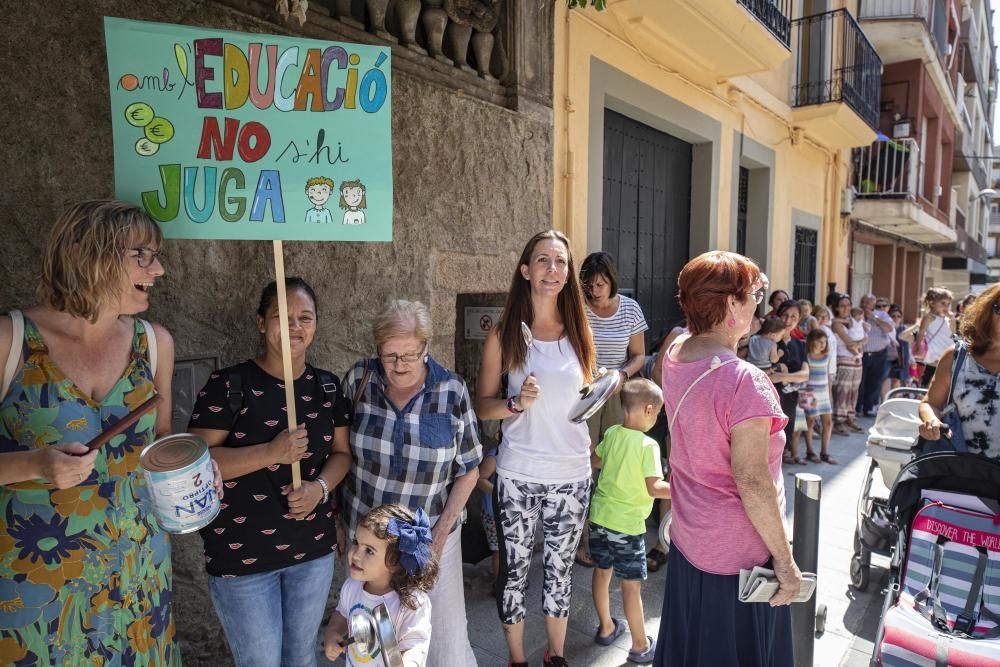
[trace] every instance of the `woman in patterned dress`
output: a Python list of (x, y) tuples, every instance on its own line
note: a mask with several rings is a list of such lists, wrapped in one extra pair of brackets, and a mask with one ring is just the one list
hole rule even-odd
[[(0, 363), (6, 360), (0, 392), (0, 663), (20, 665), (180, 665), (171, 608), (171, 563), (169, 542), (149, 508), (147, 487), (139, 471), (139, 454), (157, 435), (169, 432), (173, 341), (165, 328), (133, 317), (149, 308), (149, 290), (164, 271), (158, 257), (162, 232), (143, 210), (121, 201), (97, 200), (74, 204), (56, 220), (45, 251), (36, 307), (0, 317)], [(167, 401), (99, 449), (88, 453), (83, 445), (157, 392)], [(23, 323), (23, 335), (12, 333)]]
[(1000, 461), (1000, 283), (981, 293), (976, 300), (965, 308), (960, 325), (961, 345), (968, 347), (968, 353), (958, 373), (954, 389), (951, 385), (956, 351), (953, 346), (945, 351), (938, 362), (927, 393), (919, 408), (922, 421), (920, 433), (925, 439), (934, 440), (940, 439), (943, 424), (940, 419), (941, 412), (949, 408), (946, 404), (950, 393), (953, 408), (957, 411), (968, 451)]

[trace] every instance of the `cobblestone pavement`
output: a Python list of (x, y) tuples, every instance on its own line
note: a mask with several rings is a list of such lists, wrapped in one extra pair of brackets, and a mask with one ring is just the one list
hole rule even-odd
[[(826, 631), (814, 644), (814, 667), (860, 667), (868, 665), (882, 603), (882, 591), (886, 583), (886, 559), (874, 556), (871, 582), (868, 592), (861, 593), (849, 586), (849, 568), (856, 517), (857, 497), (869, 463), (865, 453), (865, 433), (845, 437), (833, 436), (831, 453), (840, 465), (813, 464), (785, 466), (788, 526), (791, 526), (794, 496), (794, 474), (798, 472), (816, 473), (823, 479), (818, 577), (818, 603), (827, 605)], [(591, 569), (575, 566), (572, 604), (565, 652), (574, 667), (616, 667), (630, 665), (626, 656), (631, 642), (627, 633), (609, 647), (597, 646), (593, 641), (596, 618), (591, 599)], [(465, 565), (466, 609), (470, 636), (480, 667), (506, 667), (506, 648), (498, 620), (495, 600), (490, 593), (488, 559), (478, 565)], [(541, 554), (536, 552), (530, 572), (525, 640), (531, 665), (540, 665), (546, 642), (541, 607)], [(655, 637), (658, 631), (665, 581), (665, 567), (650, 575), (643, 589), (647, 633)], [(621, 593), (612, 589), (612, 615), (622, 616)], [(867, 429), (873, 420), (863, 418), (860, 423)], [(338, 566), (336, 590), (344, 571)], [(652, 544), (653, 536), (651, 531), (647, 536), (647, 544)], [(331, 665), (321, 656), (320, 665)]]

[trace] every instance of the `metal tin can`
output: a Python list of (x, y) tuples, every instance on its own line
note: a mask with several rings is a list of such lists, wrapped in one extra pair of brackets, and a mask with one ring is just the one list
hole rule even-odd
[(154, 441), (143, 450), (140, 459), (154, 511), (162, 528), (170, 533), (181, 534), (196, 531), (212, 522), (220, 511), (220, 500), (213, 486), (213, 467), (207, 444), (200, 436), (185, 433), (171, 435)]

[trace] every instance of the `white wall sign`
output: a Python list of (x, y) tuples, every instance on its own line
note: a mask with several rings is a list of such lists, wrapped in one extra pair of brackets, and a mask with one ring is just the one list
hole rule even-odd
[(489, 331), (500, 319), (503, 309), (502, 307), (476, 307), (464, 307), (465, 333), (465, 340), (485, 340)]

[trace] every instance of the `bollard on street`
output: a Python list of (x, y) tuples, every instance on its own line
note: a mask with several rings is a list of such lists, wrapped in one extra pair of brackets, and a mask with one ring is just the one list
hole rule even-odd
[[(817, 572), (821, 489), (821, 479), (818, 475), (810, 473), (797, 473), (795, 477), (795, 487), (793, 533), (793, 557), (801, 572)], [(791, 609), (791, 623), (792, 627), (794, 663), (796, 667), (812, 667), (813, 663), (818, 588), (808, 602), (792, 604)]]

